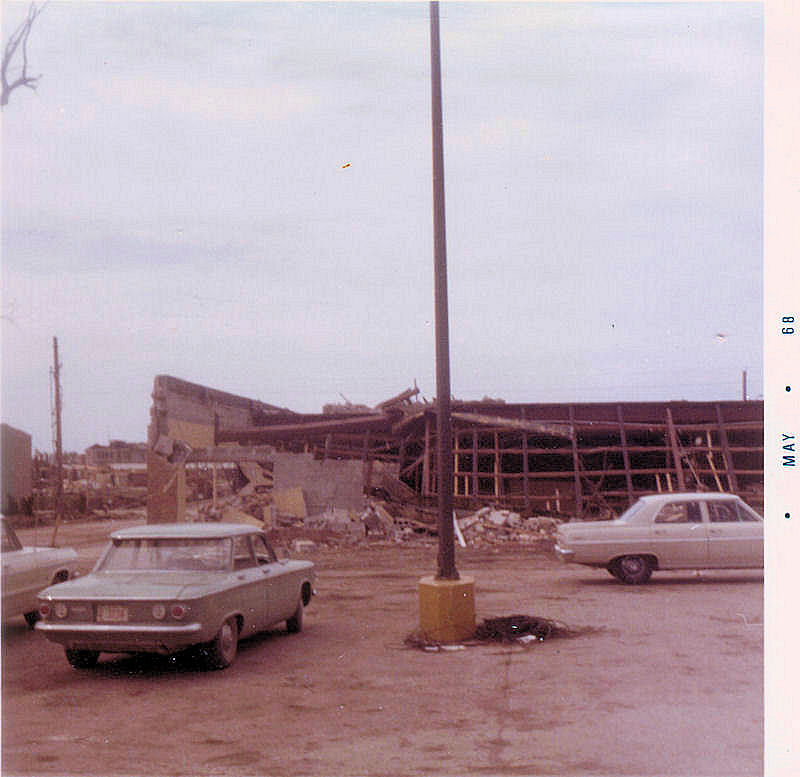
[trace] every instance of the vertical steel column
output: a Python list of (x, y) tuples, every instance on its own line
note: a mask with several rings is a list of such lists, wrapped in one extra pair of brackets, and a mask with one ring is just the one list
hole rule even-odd
[(716, 411), (718, 427), (723, 454), (726, 465), (726, 472), (728, 481), (729, 489), (732, 493), (738, 493), (738, 482), (736, 477), (733, 459), (722, 413), (721, 407), (718, 402), (716, 405)]
[(450, 367), (447, 280), (442, 109), (439, 16), (438, 2), (430, 2), (432, 140), (435, 302), (437, 411), (438, 528), (439, 538), (438, 578), (455, 580), (459, 579), (455, 561), (452, 482), (452, 452)]
[[(524, 430), (521, 432), (522, 438), (523, 474), (523, 483), (524, 505), (526, 511), (530, 511), (531, 506), (529, 476), (530, 476), (528, 454), (528, 432)], [(523, 421), (526, 420), (525, 407), (521, 408), (521, 417)]]
[(671, 409), (667, 406), (666, 413), (670, 442), (679, 491), (686, 491), (685, 480), (682, 465), (680, 447), (679, 448), (677, 433), (672, 416)]
[(581, 480), (580, 473), (580, 460), (577, 442), (577, 432), (575, 424), (575, 415), (574, 408), (571, 404), (569, 407), (569, 415), (572, 451), (573, 460), (574, 478), (575, 503), (576, 515), (578, 518), (582, 518), (583, 508), (583, 501)]
[(493, 439), (494, 441), (494, 492), (495, 498), (499, 499), (502, 493), (501, 484), (501, 476), (502, 472), (500, 450), (499, 432), (495, 431)]
[(425, 416), (424, 439), (424, 453), (422, 469), (422, 488), (421, 492), (423, 497), (429, 496), (431, 492), (431, 477), (430, 446), (430, 416), (426, 411)]
[(478, 455), (479, 457), (478, 434), (477, 430), (473, 429), (472, 436), (472, 450), (473, 454), (472, 465), (472, 484), (473, 482), (472, 493), (473, 497), (476, 501), (479, 496)]
[(617, 408), (617, 414), (620, 430), (620, 437), (624, 464), (626, 477), (626, 484), (629, 502), (629, 506), (633, 504), (634, 499), (633, 494), (632, 478), (631, 474), (630, 461), (627, 444), (627, 438), (624, 425), (622, 405), (618, 403)]
[(363, 439), (362, 458), (362, 477), (364, 493), (369, 495), (371, 491), (371, 485), (373, 462), (370, 452), (370, 431), (367, 430)]

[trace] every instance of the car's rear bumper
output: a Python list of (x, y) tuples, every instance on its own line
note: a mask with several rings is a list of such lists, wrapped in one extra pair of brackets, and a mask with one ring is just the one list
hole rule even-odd
[(36, 625), (36, 629), (43, 632), (49, 640), (71, 649), (92, 650), (103, 652), (153, 652), (165, 654), (172, 653), (203, 641), (202, 624), (194, 623), (175, 625), (102, 625), (94, 623), (78, 624), (66, 624), (40, 621)]
[(553, 547), (557, 558), (564, 563), (568, 563), (574, 559), (575, 553), (574, 551), (564, 548), (563, 548), (557, 544)]

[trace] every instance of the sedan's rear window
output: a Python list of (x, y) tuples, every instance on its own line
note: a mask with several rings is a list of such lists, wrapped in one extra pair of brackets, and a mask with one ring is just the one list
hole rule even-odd
[(98, 567), (98, 571), (169, 570), (220, 571), (229, 568), (231, 557), (231, 538), (196, 539), (170, 538), (138, 539), (118, 539), (114, 541)]
[(708, 507), (710, 519), (712, 523), (724, 522), (726, 523), (743, 521), (748, 522), (756, 522), (761, 520), (757, 514), (745, 505), (734, 500), (729, 501), (709, 502)]

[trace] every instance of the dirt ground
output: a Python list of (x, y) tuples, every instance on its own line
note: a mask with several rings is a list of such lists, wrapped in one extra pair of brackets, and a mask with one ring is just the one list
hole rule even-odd
[[(436, 570), (436, 539), (400, 544), (373, 542), (345, 548), (319, 548), (304, 554), (319, 566), (318, 593), (307, 610), (304, 632), (293, 636), (279, 629), (241, 643), (237, 660), (227, 671), (206, 671), (183, 659), (103, 655), (97, 669), (77, 672), (68, 665), (60, 648), (27, 629), (21, 617), (4, 624), (2, 646), (2, 774), (7, 775), (513, 775), (639, 775), (712, 776), (760, 775), (763, 770), (763, 574), (753, 571), (656, 573), (648, 586), (626, 587), (603, 571), (561, 565), (545, 552), (515, 544), (487, 550), (456, 549), (459, 572), (475, 576), (477, 619), (519, 613), (551, 618), (588, 632), (579, 637), (547, 640), (530, 646), (491, 644), (435, 653), (404, 646), (404, 638), (418, 626), (417, 582)], [(64, 525), (58, 542), (75, 546), (87, 572), (112, 524), (105, 522)], [(22, 530), (23, 542), (32, 542), (33, 530)], [(49, 540), (49, 531), (39, 530), (39, 541)]]

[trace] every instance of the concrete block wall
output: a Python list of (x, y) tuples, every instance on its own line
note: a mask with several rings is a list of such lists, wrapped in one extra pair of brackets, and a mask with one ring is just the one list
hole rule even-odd
[(312, 454), (276, 453), (274, 457), (273, 482), (275, 491), (298, 487), (302, 488), (305, 497), (308, 515), (315, 515), (325, 512), (328, 507), (359, 511), (364, 508), (363, 481), (363, 466), (360, 460), (315, 460)]

